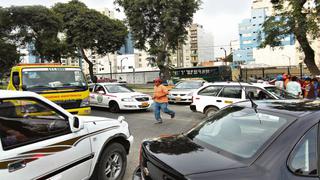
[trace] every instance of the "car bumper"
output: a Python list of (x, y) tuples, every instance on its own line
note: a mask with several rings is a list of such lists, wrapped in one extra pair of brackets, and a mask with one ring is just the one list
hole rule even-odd
[(170, 103), (171, 102), (180, 102), (191, 103), (192, 101), (192, 96), (186, 96), (178, 97), (180, 96), (176, 97), (174, 96), (169, 96), (168, 98)]
[(123, 102), (119, 105), (121, 110), (135, 110), (146, 109), (150, 108), (153, 102), (151, 101), (147, 101), (145, 102)]

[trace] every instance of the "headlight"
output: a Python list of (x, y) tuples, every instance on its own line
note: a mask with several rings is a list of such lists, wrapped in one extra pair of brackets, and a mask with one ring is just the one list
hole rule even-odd
[(80, 107), (86, 107), (90, 105), (89, 98), (88, 96), (87, 98), (83, 99), (80, 105)]
[(189, 93), (188, 92), (187, 96), (193, 96), (193, 92)]
[(121, 101), (128, 102), (133, 102), (135, 100), (132, 98), (122, 98)]

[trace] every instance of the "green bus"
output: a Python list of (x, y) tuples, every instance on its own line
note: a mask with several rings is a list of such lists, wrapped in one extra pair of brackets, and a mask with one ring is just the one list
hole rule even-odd
[(232, 81), (232, 71), (230, 66), (207, 66), (209, 67), (203, 66), (198, 66), (200, 67), (179, 68), (175, 68), (173, 71), (173, 80), (175, 81), (179, 81), (179, 79), (199, 78), (200, 78), (209, 82), (229, 81)]

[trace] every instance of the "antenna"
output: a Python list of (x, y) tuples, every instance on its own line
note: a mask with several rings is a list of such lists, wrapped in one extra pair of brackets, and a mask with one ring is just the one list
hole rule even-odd
[(251, 103), (251, 107), (253, 108), (256, 113), (258, 113), (257, 110), (258, 105), (254, 102), (252, 98), (248, 95), (241, 83), (239, 79), (237, 77), (236, 79), (240, 86), (242, 90), (244, 90), (246, 97), (248, 97), (248, 99), (249, 99)]

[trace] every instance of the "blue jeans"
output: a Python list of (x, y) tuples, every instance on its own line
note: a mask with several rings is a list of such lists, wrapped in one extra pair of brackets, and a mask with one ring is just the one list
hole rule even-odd
[(160, 113), (161, 108), (163, 112), (170, 115), (174, 115), (176, 113), (173, 111), (168, 109), (168, 103), (163, 103), (153, 102), (155, 103), (154, 105), (154, 109), (155, 119), (158, 121), (162, 121), (161, 118)]

